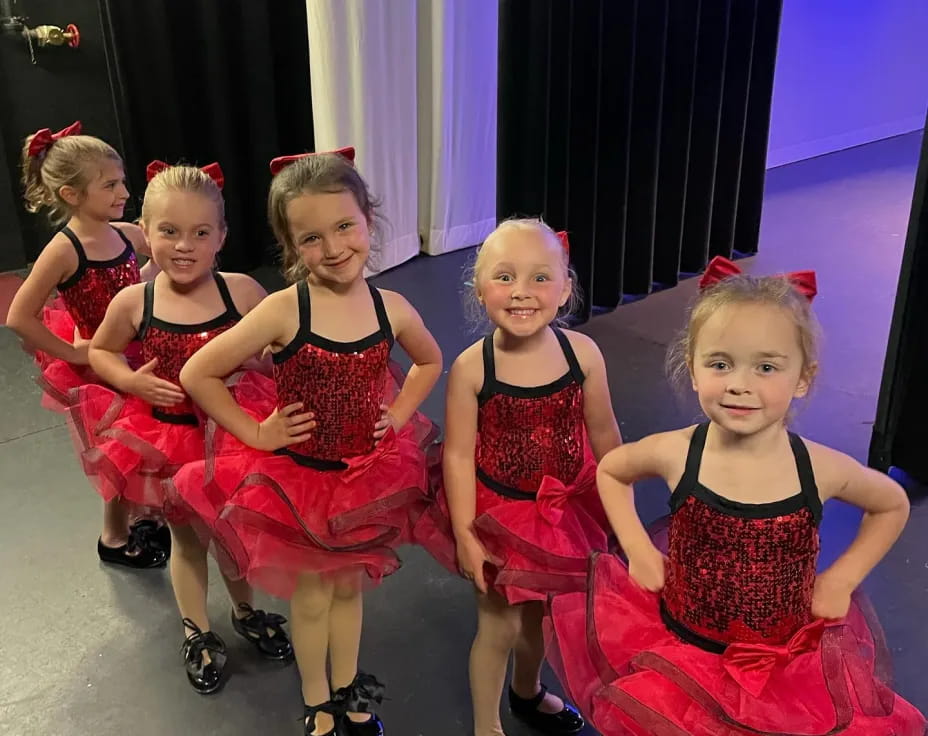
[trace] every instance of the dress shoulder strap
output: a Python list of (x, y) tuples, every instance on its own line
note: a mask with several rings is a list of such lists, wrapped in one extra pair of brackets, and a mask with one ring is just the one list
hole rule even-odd
[(145, 283), (143, 301), (143, 312), (142, 319), (139, 326), (137, 336), (139, 340), (143, 339), (149, 328), (153, 317), (154, 291), (154, 279)]
[(814, 476), (814, 472), (807, 446), (800, 436), (790, 431), (789, 440), (795, 460), (801, 487), (801, 492), (810, 511), (817, 525), (822, 517), (822, 503)]
[(86, 271), (88, 264), (86, 253), (80, 240), (76, 235), (69, 227), (65, 226), (59, 231), (68, 238), (76, 253), (78, 260), (78, 266), (74, 273), (58, 285), (58, 290), (65, 290), (71, 288), (80, 281)]
[(484, 373), (483, 384), (478, 395), (478, 403), (481, 404), (488, 400), (495, 392), (496, 379), (495, 372), (495, 362), (493, 338), (492, 333), (484, 337), (482, 344), (483, 367)]
[(238, 310), (233, 300), (227, 284), (221, 274), (215, 271), (214, 275), (215, 281), (228, 316), (237, 319), (241, 319), (241, 315)]
[(585, 379), (584, 374), (568, 337), (560, 328), (552, 325), (552, 330), (557, 338), (569, 367), (571, 375), (577, 384), (582, 385)]
[(392, 348), (394, 341), (394, 336), (384, 303), (382, 295), (378, 289), (372, 285), (368, 284), (370, 290), (376, 313), (380, 330), (389, 343)]
[(671, 510), (677, 510), (693, 491), (698, 482), (700, 466), (709, 426), (709, 421), (697, 426), (690, 440), (684, 472), (670, 499)]

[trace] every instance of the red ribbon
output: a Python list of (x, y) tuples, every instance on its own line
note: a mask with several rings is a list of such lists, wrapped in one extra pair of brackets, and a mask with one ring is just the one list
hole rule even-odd
[(570, 498), (575, 495), (583, 488), (587, 488), (592, 480), (591, 475), (595, 474), (596, 463), (585, 463), (583, 468), (573, 482), (568, 486), (556, 478), (545, 475), (534, 499), (540, 516), (552, 526), (558, 526), (561, 522)]
[(558, 231), (556, 234), (564, 250), (569, 256), (570, 252), (570, 245), (567, 231)]
[(786, 666), (800, 655), (815, 651), (819, 647), (825, 626), (824, 619), (819, 619), (799, 629), (784, 645), (768, 645), (760, 643), (733, 643), (726, 648), (722, 656), (723, 665), (727, 673), (746, 691), (756, 698), (761, 694), (775, 668)]
[[(220, 165), (217, 161), (200, 168), (200, 170), (207, 174), (216, 184), (219, 189), (223, 189), (224, 185), (224, 175)], [(149, 182), (158, 174), (168, 169), (172, 168), (172, 165), (160, 160), (154, 160), (147, 165), (146, 170), (146, 181)]]
[(399, 452), (394, 429), (390, 427), (374, 449), (367, 454), (343, 459), (348, 467), (340, 475), (343, 482), (349, 483), (368, 472), (381, 462), (395, 460), (399, 457)]
[(270, 169), (272, 176), (276, 176), (279, 172), (291, 164), (300, 159), (312, 156), (328, 154), (336, 154), (345, 158), (353, 165), (355, 161), (355, 151), (354, 147), (344, 147), (333, 151), (327, 152), (314, 152), (277, 157), (271, 160), (270, 165)]
[(81, 134), (82, 130), (82, 124), (79, 120), (75, 122), (59, 131), (53, 133), (50, 129), (46, 128), (40, 129), (35, 133), (30, 141), (28, 148), (28, 157), (35, 157), (43, 153), (56, 141), (64, 137)]
[[(737, 265), (728, 259), (721, 256), (715, 256), (710, 262), (698, 283), (700, 289), (704, 289), (720, 282), (727, 278), (744, 273)], [(810, 303), (817, 294), (816, 272), (807, 270), (780, 274), (781, 277), (787, 279), (799, 293), (805, 296)]]

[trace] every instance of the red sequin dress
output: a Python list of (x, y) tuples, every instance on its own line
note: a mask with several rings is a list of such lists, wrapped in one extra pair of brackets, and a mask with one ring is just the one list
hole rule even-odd
[[(336, 342), (312, 332), (310, 291), (305, 281), (297, 284), (300, 326), (295, 338), (274, 357), (274, 381), (253, 375), (238, 383), (239, 403), (260, 422), (278, 408), (302, 401), (304, 411), (313, 412), (318, 423), (307, 441), (275, 452), (252, 449), (217, 427), (205, 461), (188, 465), (173, 479), (177, 494), (208, 527), (220, 562), (229, 575), (246, 577), (251, 583), (278, 597), (290, 598), (300, 573), (332, 575), (351, 570), (362, 571), (365, 583), (376, 583), (401, 565), (394, 548), (410, 541), (411, 527), (428, 503), (428, 455), (438, 432), (430, 421), (418, 414), (396, 433), (391, 429), (376, 445), (372, 434), (382, 409), (396, 394), (403, 376), (391, 373), (389, 357), (394, 337), (380, 293), (371, 286), (372, 308), (376, 311), (379, 327), (375, 333), (354, 342)], [(263, 409), (256, 408), (265, 396)]]
[(925, 718), (888, 687), (889, 658), (878, 622), (865, 599), (856, 595), (848, 617), (835, 623), (812, 619), (811, 606), (819, 547), (818, 525), (822, 508), (808, 452), (799, 436), (789, 435), (802, 487), (799, 494), (774, 503), (746, 504), (725, 499), (699, 483), (699, 468), (709, 424), (702, 424), (693, 433), (684, 475), (672, 496), (666, 548), (669, 563), (663, 594), (648, 593), (631, 581), (626, 567), (616, 556), (596, 555), (591, 562), (588, 593), (555, 596), (546, 623), (549, 659), (569, 693), (602, 736), (712, 736), (785, 735), (924, 736)]
[[(493, 563), (487, 571), (492, 586), (512, 604), (545, 599), (551, 593), (585, 589), (589, 552), (607, 550), (607, 523), (595, 486), (596, 462), (587, 439), (583, 407), (583, 374), (567, 336), (553, 327), (569, 367), (564, 376), (545, 386), (520, 388), (497, 380), (492, 335), (483, 340), (484, 383), (478, 398), (478, 422), (475, 454), (476, 476), (476, 508), (473, 529)], [(447, 570), (458, 572), (454, 538), (451, 529), (450, 514), (444, 489), (438, 490), (438, 500), (417, 525), (416, 538)]]
[[(114, 259), (103, 261), (89, 260), (79, 239), (68, 227), (60, 230), (72, 243), (78, 258), (78, 267), (74, 274), (58, 286), (59, 295), (50, 307), (44, 309), (43, 322), (52, 333), (68, 343), (74, 343), (75, 327), (82, 338), (91, 339), (102, 321), (107, 307), (117, 293), (127, 286), (139, 283), (140, 273), (134, 250), (126, 235), (118, 229), (113, 228), (125, 244), (125, 250)], [(41, 372), (39, 382), (44, 390), (43, 404), (46, 408), (62, 412), (67, 411), (74, 400), (73, 389), (88, 383), (100, 383), (99, 379), (88, 366), (75, 365), (38, 351), (36, 355), (36, 362)], [(132, 352), (133, 356), (137, 346), (131, 346)]]
[[(204, 421), (189, 398), (168, 408), (154, 407), (139, 397), (122, 395), (105, 386), (89, 385), (80, 389), (81, 399), (70, 412), (72, 429), (87, 438), (82, 458), (85, 471), (105, 501), (118, 496), (144, 512), (162, 515), (176, 524), (189, 521), (187, 511), (167, 498), (164, 480), (170, 478), (185, 464), (204, 458)], [(216, 273), (215, 282), (224, 306), (224, 312), (207, 322), (195, 324), (178, 324), (164, 321), (155, 316), (154, 281), (145, 284), (143, 314), (138, 333), (143, 364), (157, 358), (156, 376), (179, 386), (179, 374), (186, 361), (201, 347), (241, 319), (222, 276)]]

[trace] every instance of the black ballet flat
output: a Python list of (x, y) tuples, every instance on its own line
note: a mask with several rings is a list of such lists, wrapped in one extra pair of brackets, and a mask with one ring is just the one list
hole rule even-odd
[(155, 547), (164, 551), (166, 556), (170, 557), (172, 543), (170, 529), (166, 523), (160, 523), (151, 519), (141, 519), (130, 525), (130, 537), (136, 540), (140, 547), (151, 546)]
[[(223, 640), (216, 634), (211, 631), (203, 632), (190, 618), (183, 618), (183, 624), (193, 632), (184, 641), (181, 648), (184, 657), (187, 677), (192, 687), (199, 693), (204, 695), (214, 693), (220, 690), (224, 684), (223, 672), (226, 661), (226, 649)], [(211, 661), (207, 664), (203, 664), (203, 652), (209, 653)]]
[(105, 563), (120, 565), (136, 569), (147, 569), (163, 567), (166, 563), (168, 557), (163, 550), (148, 545), (144, 546), (138, 544), (131, 536), (128, 543), (115, 548), (107, 547), (102, 543), (102, 539), (98, 539), (97, 549), (100, 560)]
[(513, 715), (527, 725), (543, 733), (553, 736), (571, 736), (580, 732), (585, 727), (585, 722), (576, 709), (565, 702), (564, 707), (560, 712), (552, 714), (540, 712), (538, 708), (547, 693), (546, 685), (541, 685), (539, 693), (531, 699), (522, 699), (509, 687), (509, 700), (510, 710)]
[[(304, 736), (337, 736), (338, 719), (340, 712), (337, 704), (331, 700), (315, 706), (304, 705), (304, 713), (303, 717), (304, 725)], [(316, 724), (316, 715), (319, 713), (325, 713), (332, 716), (335, 722), (335, 726), (331, 730), (321, 734), (313, 734)]]
[[(248, 613), (244, 618), (237, 618), (233, 611), (231, 617), (233, 626), (236, 632), (248, 641), (254, 644), (263, 657), (277, 661), (290, 661), (293, 657), (293, 649), (289, 638), (281, 626), (288, 620), (281, 615), (254, 609), (247, 603), (242, 602), (237, 605), (240, 610)], [(273, 631), (272, 635), (267, 634), (269, 630)]]
[[(382, 720), (372, 710), (383, 702), (385, 686), (372, 675), (359, 671), (352, 682), (348, 687), (338, 689), (333, 695), (332, 699), (336, 704), (341, 715), (338, 725), (343, 736), (384, 736), (384, 726)], [(370, 718), (361, 722), (352, 721), (348, 716), (348, 712), (371, 714)]]

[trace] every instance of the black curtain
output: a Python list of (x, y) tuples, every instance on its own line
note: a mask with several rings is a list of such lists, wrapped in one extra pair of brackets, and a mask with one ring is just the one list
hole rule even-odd
[(644, 295), (654, 289), (676, 284), (681, 275), (700, 271), (712, 256), (756, 253), (762, 200), (769, 119), (781, 0), (501, 0), (498, 123), (498, 216), (541, 215), (554, 227), (570, 232), (572, 257), (586, 299), (582, 319), (595, 307), (614, 308), (627, 295)]
[(226, 174), (224, 192), (229, 233), (220, 259), (223, 269), (247, 270), (266, 262), (272, 237), (266, 222), (265, 205), (270, 176), (267, 163), (274, 156), (314, 149), (305, 0), (276, 0), (267, 3), (244, 0), (145, 0), (101, 0), (101, 11), (110, 42), (110, 69), (132, 191), (141, 194), (145, 187), (144, 170), (149, 160), (182, 161), (202, 165), (218, 160)]
[(928, 312), (928, 135), (924, 135), (905, 247), (903, 256), (876, 417), (870, 445), (869, 465), (884, 471), (895, 465), (923, 483), (928, 483), (928, 454), (925, 436), (925, 418), (928, 414), (928, 385), (925, 368), (928, 363), (928, 330), (925, 325)]

